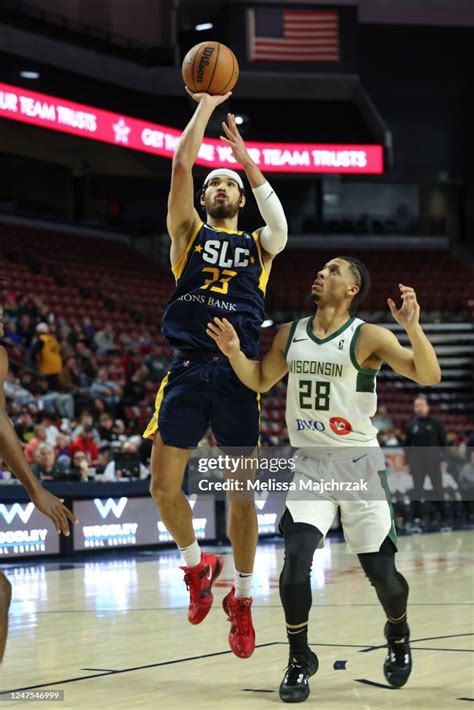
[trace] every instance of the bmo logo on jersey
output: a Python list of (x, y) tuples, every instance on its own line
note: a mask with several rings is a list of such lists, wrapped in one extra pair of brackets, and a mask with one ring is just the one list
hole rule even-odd
[(325, 426), (322, 421), (314, 420), (303, 420), (298, 418), (295, 420), (296, 424), (296, 431), (301, 431), (305, 430), (316, 431), (320, 432), (325, 431)]
[(236, 247), (234, 253), (227, 255), (230, 248), (230, 243), (212, 239), (206, 240), (202, 256), (203, 260), (210, 264), (217, 265), (223, 268), (238, 267), (244, 267), (248, 266), (250, 257), (250, 250), (242, 247)]

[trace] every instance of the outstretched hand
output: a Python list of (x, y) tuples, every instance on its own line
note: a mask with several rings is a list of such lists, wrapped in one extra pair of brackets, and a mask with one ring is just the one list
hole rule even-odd
[(234, 114), (228, 112), (227, 117), (227, 123), (222, 121), (222, 127), (225, 135), (220, 136), (221, 140), (229, 146), (232, 150), (233, 156), (237, 162), (243, 165), (249, 157), (248, 151), (237, 127)]
[(185, 89), (187, 93), (192, 99), (198, 103), (205, 101), (214, 108), (223, 103), (232, 95), (232, 92), (230, 91), (225, 94), (221, 95), (214, 95), (208, 94), (204, 92), (198, 92), (194, 93), (185, 85)]
[(63, 501), (42, 487), (31, 495), (32, 501), (39, 511), (52, 520), (58, 533), (62, 532), (65, 536), (69, 536), (70, 532), (69, 527), (69, 521), (76, 523), (78, 522), (77, 518), (67, 507), (63, 505)]
[(396, 322), (406, 328), (410, 328), (419, 324), (420, 307), (417, 301), (416, 294), (413, 288), (400, 284), (399, 285), (401, 294), (402, 304), (398, 310), (395, 303), (390, 297), (387, 301), (389, 307), (392, 315)]
[(225, 318), (222, 319), (215, 317), (212, 322), (208, 323), (207, 326), (206, 332), (216, 343), (224, 355), (228, 357), (237, 355), (240, 351), (240, 341), (236, 331), (229, 321)]

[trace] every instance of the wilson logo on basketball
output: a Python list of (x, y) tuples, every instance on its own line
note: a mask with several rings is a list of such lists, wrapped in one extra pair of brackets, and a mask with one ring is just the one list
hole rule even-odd
[(209, 65), (211, 56), (214, 52), (214, 47), (206, 47), (204, 50), (198, 65), (197, 77), (196, 81), (200, 84), (203, 80), (204, 72), (205, 68)]
[(332, 417), (329, 421), (330, 427), (332, 431), (336, 434), (341, 436), (346, 435), (352, 432), (352, 427), (349, 421), (342, 417)]

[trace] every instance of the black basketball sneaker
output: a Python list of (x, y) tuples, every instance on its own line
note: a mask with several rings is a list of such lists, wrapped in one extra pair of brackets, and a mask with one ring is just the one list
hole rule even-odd
[(409, 642), (409, 631), (402, 637), (391, 636), (388, 632), (388, 624), (385, 624), (384, 633), (388, 643), (388, 653), (385, 660), (383, 669), (386, 680), (393, 687), (401, 687), (405, 685), (410, 675), (412, 668), (412, 661)]
[(284, 702), (293, 703), (305, 701), (309, 697), (310, 691), (308, 679), (316, 673), (319, 665), (317, 655), (311, 651), (309, 655), (300, 655), (290, 656), (288, 666), (286, 670), (284, 678), (280, 685), (279, 692), (280, 699)]

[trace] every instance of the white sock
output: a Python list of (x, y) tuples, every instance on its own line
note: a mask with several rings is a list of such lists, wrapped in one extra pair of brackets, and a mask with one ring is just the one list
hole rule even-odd
[(180, 551), (187, 567), (194, 567), (200, 564), (201, 558), (201, 550), (196, 539), (192, 544), (184, 548), (179, 548)]
[(251, 596), (250, 594), (252, 585), (253, 577), (253, 573), (240, 573), (234, 566), (234, 576), (235, 598), (246, 598)]

